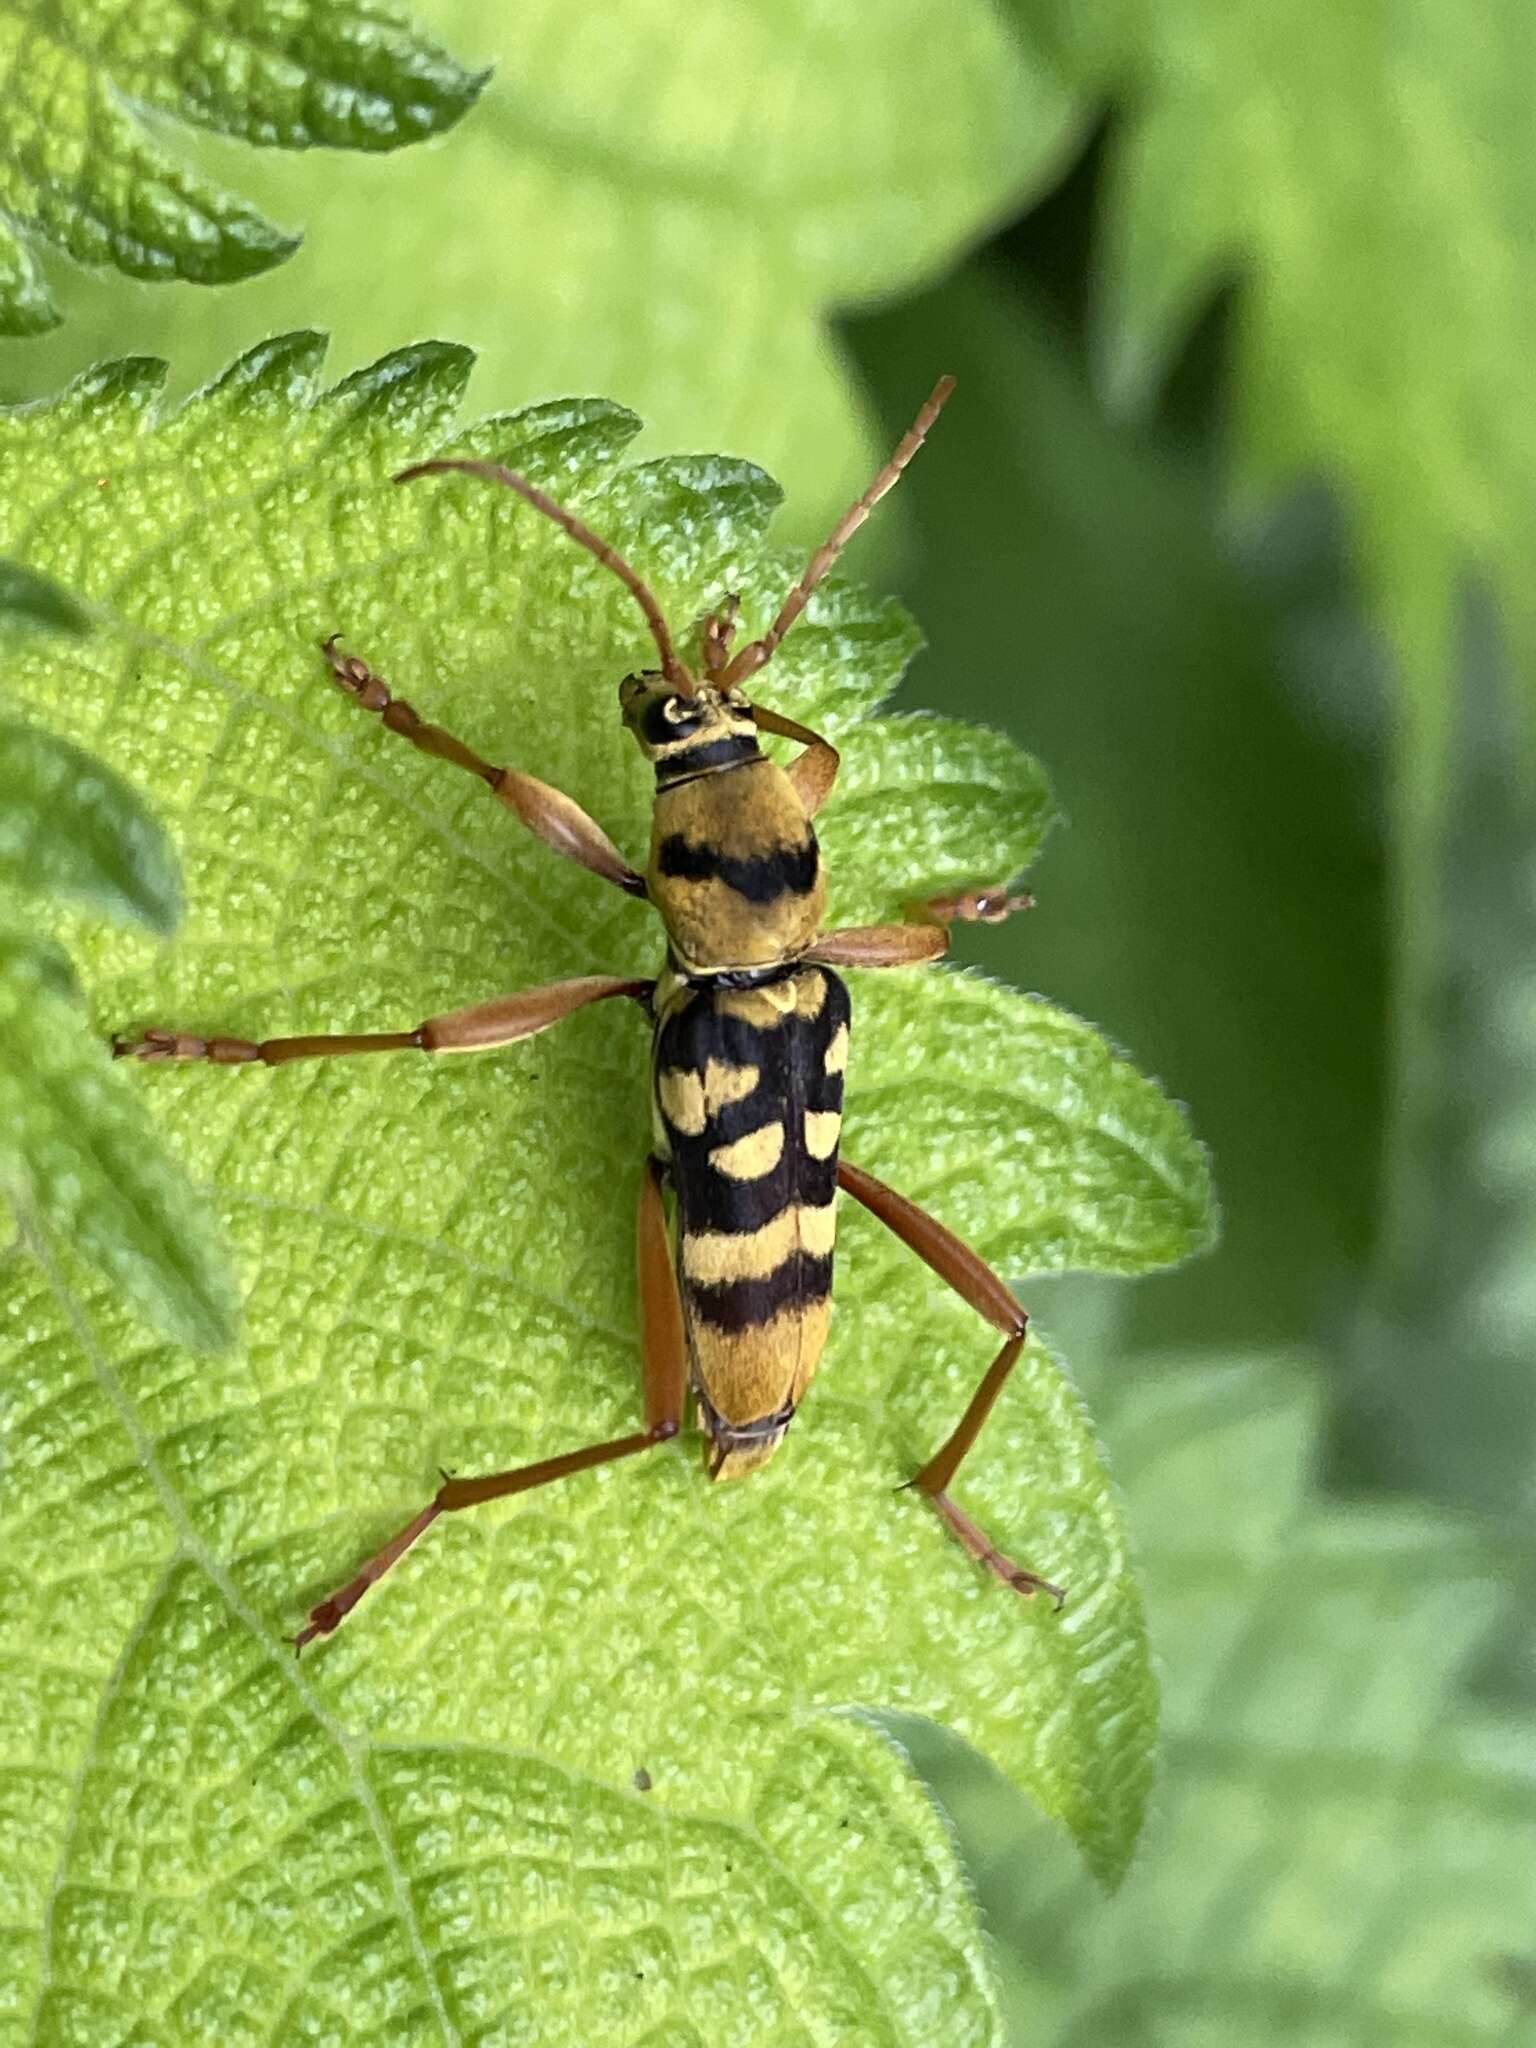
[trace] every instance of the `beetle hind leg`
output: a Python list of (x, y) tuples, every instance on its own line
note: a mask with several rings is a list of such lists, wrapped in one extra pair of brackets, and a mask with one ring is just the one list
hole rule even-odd
[(436, 1496), (336, 1592), (310, 1610), (306, 1625), (291, 1639), (296, 1655), (314, 1639), (330, 1634), (365, 1595), (443, 1514), (464, 1510), (491, 1500), (535, 1489), (582, 1471), (627, 1458), (670, 1441), (681, 1430), (686, 1392), (687, 1355), (681, 1303), (669, 1245), (661, 1193), (662, 1162), (652, 1158), (642, 1185), (636, 1231), (644, 1391), (644, 1428), (624, 1437), (598, 1442), (521, 1467), (489, 1475), (461, 1478), (445, 1475)]
[[(928, 1498), (966, 1550), (1005, 1584), (1028, 1598), (1040, 1592), (1049, 1595), (1058, 1611), (1065, 1603), (1067, 1590), (1029, 1569), (1017, 1565), (994, 1545), (974, 1521), (945, 1493), (929, 1494)], [(914, 1479), (907, 1486), (915, 1487), (918, 1482)]]
[(933, 1459), (902, 1488), (923, 1492), (966, 1550), (1003, 1582), (1029, 1598), (1040, 1591), (1051, 1596), (1059, 1610), (1066, 1598), (1065, 1589), (1027, 1568), (1018, 1565), (1001, 1551), (947, 1492), (948, 1483), (979, 1434), (984, 1421), (1024, 1346), (1023, 1329), (1001, 1349), (954, 1432)]
[(984, 1261), (935, 1218), (847, 1160), (839, 1160), (838, 1185), (871, 1212), (1006, 1338), (958, 1423), (939, 1450), (903, 1487), (923, 1493), (965, 1549), (1003, 1582), (1028, 1598), (1042, 1592), (1051, 1596), (1059, 1609), (1066, 1597), (1065, 1589), (1007, 1557), (951, 1497), (948, 1489), (963, 1460), (976, 1441), (1024, 1346), (1028, 1315), (1012, 1293)]

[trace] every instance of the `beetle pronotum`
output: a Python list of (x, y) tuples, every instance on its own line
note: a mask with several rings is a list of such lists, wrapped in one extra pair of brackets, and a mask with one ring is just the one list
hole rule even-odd
[[(398, 1032), (235, 1040), (153, 1029), (114, 1048), (123, 1057), (237, 1064), (401, 1051), (466, 1052), (508, 1045), (547, 1029), (586, 1005), (622, 996), (643, 1004), (653, 1021), (653, 1148), (641, 1181), (637, 1233), (645, 1425), (633, 1433), (484, 1477), (446, 1478), (435, 1497), (341, 1589), (313, 1609), (295, 1647), (330, 1631), (440, 1516), (664, 1444), (679, 1432), (691, 1392), (713, 1480), (746, 1475), (778, 1448), (816, 1370), (829, 1328), (836, 1191), (860, 1201), (997, 1329), (1004, 1342), (950, 1437), (908, 1484), (926, 1496), (969, 1552), (1015, 1590), (1063, 1593), (1002, 1555), (948, 1491), (1024, 1346), (1027, 1314), (998, 1276), (940, 1222), (839, 1154), (851, 1006), (837, 967), (887, 968), (930, 961), (946, 951), (951, 919), (996, 919), (1029, 901), (989, 887), (929, 900), (904, 923), (823, 931), (826, 878), (812, 821), (834, 785), (840, 755), (823, 737), (747, 698), (742, 686), (767, 664), (846, 544), (914, 456), (954, 386), (943, 378), (882, 470), (815, 553), (765, 634), (732, 653), (736, 599), (703, 622), (701, 675), (684, 663), (656, 598), (625, 558), (522, 475), (492, 462), (440, 459), (407, 468), (397, 482), (454, 470), (510, 487), (606, 565), (636, 597), (658, 651), (660, 668), (625, 677), (619, 692), (622, 715), (656, 773), (650, 861), (641, 875), (571, 797), (517, 769), (496, 767), (420, 715), (362, 660), (324, 643), (335, 681), (396, 735), (477, 775), (550, 848), (657, 908), (667, 931), (667, 961), (656, 980), (593, 975), (487, 1001)], [(803, 750), (783, 769), (759, 749), (760, 732), (799, 742)], [(669, 1229), (663, 1195), (672, 1188), (676, 1225)]]

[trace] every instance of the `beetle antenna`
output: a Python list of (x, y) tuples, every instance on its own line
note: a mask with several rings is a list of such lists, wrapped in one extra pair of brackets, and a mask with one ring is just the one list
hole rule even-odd
[(846, 512), (824, 544), (815, 552), (800, 580), (789, 593), (767, 634), (739, 650), (724, 674), (727, 685), (735, 684), (756, 672), (770, 660), (787, 632), (803, 611), (814, 589), (825, 577), (852, 536), (863, 525), (878, 502), (893, 487), (922, 444), (956, 385), (953, 375), (942, 377), (889, 459), (860, 498)]
[(695, 693), (696, 681), (676, 653), (667, 622), (653, 593), (628, 561), (584, 523), (521, 474), (501, 464), (481, 460), (438, 458), (413, 465), (396, 474), (394, 481), (401, 484), (429, 474), (456, 472), (483, 478), (510, 487), (595, 556), (625, 584), (641, 607), (660, 655), (662, 672), (679, 693), (688, 697)]

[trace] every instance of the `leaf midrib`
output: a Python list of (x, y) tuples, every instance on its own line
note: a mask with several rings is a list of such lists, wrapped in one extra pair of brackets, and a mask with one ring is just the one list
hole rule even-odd
[[(332, 1718), (297, 1660), (277, 1656), (269, 1633), (217, 1558), (202, 1541), (178, 1491), (161, 1465), (154, 1438), (148, 1433), (101, 1348), (89, 1316), (42, 1241), (30, 1247), (39, 1260), (97, 1382), (117, 1416), (157, 1496), (180, 1549), (168, 1560), (160, 1586), (188, 1560), (204, 1573), (260, 1650), (265, 1662), (280, 1669), (284, 1682), (342, 1755), (351, 1785), (373, 1833), (413, 1955), (449, 2048), (463, 2048), (462, 2039), (447, 2010), (405, 1876), (398, 1865), (390, 1835), (359, 1759), (361, 1745)], [(105, 1689), (79, 1780), (80, 1788), (113, 1695)], [(52, 1897), (63, 1887), (73, 1836), (71, 1830), (62, 1847)], [(130, 1629), (130, 1643), (139, 1638), (156, 1612), (152, 1599)], [(43, 1977), (36, 2017), (39, 2021), (51, 1965), (47, 1950), (42, 1957)], [(119, 1681), (125, 1665), (120, 1661), (114, 1672)], [(41, 2036), (34, 2025), (34, 2040), (43, 2048)]]

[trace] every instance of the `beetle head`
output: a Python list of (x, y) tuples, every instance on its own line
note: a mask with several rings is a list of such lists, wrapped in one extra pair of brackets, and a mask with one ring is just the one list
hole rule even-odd
[(685, 757), (723, 742), (756, 752), (756, 729), (752, 706), (738, 689), (725, 689), (707, 681), (698, 683), (691, 693), (684, 694), (661, 671), (647, 671), (626, 677), (619, 687), (620, 714), (647, 758), (654, 762), (685, 766)]

